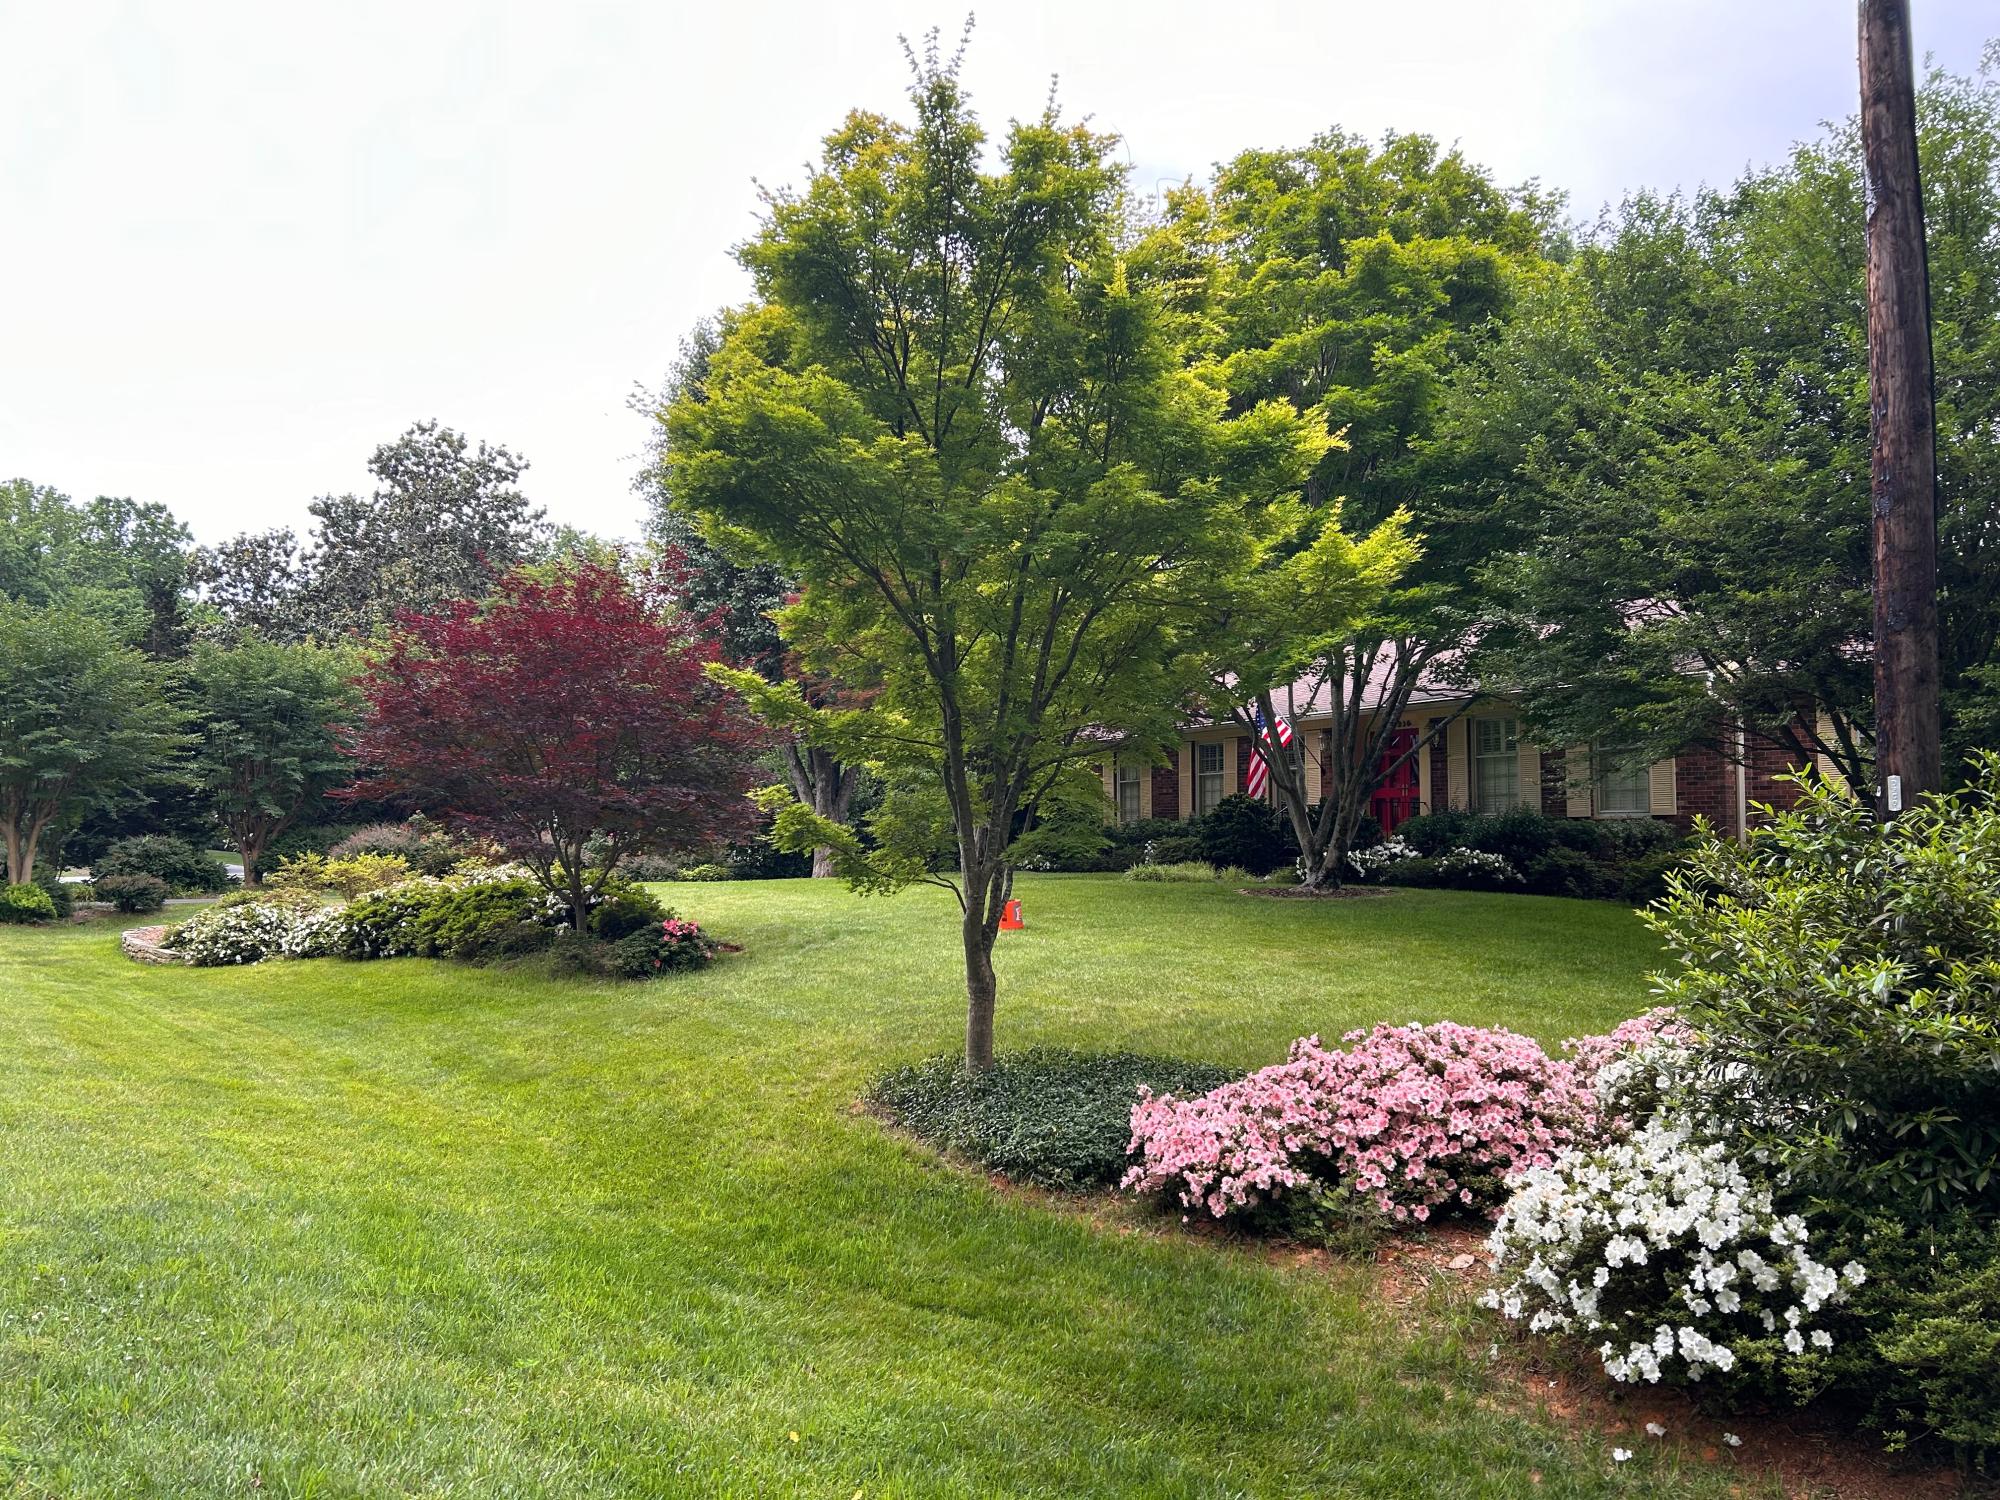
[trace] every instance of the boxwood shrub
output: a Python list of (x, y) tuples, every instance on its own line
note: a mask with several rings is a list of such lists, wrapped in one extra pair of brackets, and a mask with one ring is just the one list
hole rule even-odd
[(1203, 1094), (1238, 1075), (1228, 1069), (1202, 1063), (1128, 1053), (1102, 1054), (1039, 1047), (1000, 1058), (986, 1074), (969, 1074), (958, 1056), (937, 1057), (884, 1075), (869, 1090), (868, 1101), (893, 1121), (941, 1150), (956, 1152), (1011, 1178), (1061, 1190), (1114, 1184), (1126, 1167), (1132, 1112), (1140, 1085), (1182, 1096)]

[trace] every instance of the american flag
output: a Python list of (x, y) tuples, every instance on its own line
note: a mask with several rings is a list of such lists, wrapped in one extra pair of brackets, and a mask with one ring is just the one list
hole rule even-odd
[[(1266, 725), (1259, 706), (1252, 706), (1252, 716), (1258, 730), (1260, 744), (1254, 747), (1246, 782), (1246, 794), (1255, 799), (1263, 795), (1269, 780), (1268, 749), (1272, 739), (1272, 728)], [(1281, 748), (1289, 746), (1293, 738), (1293, 729), (1283, 715), (1275, 715), (1276, 741)]]

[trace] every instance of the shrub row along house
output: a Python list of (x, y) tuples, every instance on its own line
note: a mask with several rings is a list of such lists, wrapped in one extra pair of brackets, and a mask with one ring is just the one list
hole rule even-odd
[[(1798, 788), (1778, 777), (1796, 768), (1796, 754), (1759, 737), (1724, 733), (1715, 744), (1690, 744), (1673, 756), (1648, 764), (1617, 743), (1539, 747), (1524, 737), (1520, 712), (1505, 696), (1430, 682), (1413, 690), (1382, 748), (1368, 811), (1386, 834), (1411, 817), (1447, 809), (1491, 814), (1526, 805), (1553, 817), (1588, 819), (1655, 818), (1687, 830), (1699, 814), (1724, 836), (1739, 836), (1755, 822), (1758, 803), (1784, 809), (1796, 804)], [(1192, 720), (1182, 727), (1179, 743), (1161, 765), (1136, 754), (1106, 755), (1100, 771), (1114, 822), (1205, 817), (1227, 796), (1250, 790), (1254, 744), (1250, 730), (1231, 722)], [(1309, 803), (1319, 801), (1333, 761), (1333, 715), (1324, 689), (1302, 684), (1274, 697), (1296, 732), (1286, 750), (1301, 767)], [(1364, 694), (1361, 735), (1373, 737), (1380, 698)], [(1815, 757), (1814, 769), (1836, 781), (1839, 775), (1826, 757)]]

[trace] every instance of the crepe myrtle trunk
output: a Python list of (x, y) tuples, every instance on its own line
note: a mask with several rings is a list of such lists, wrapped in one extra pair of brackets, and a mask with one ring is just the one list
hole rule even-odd
[(238, 852), (243, 866), (242, 883), (245, 888), (253, 888), (261, 885), (261, 872), (260, 865), (266, 842), (266, 838), (245, 836), (238, 839)]

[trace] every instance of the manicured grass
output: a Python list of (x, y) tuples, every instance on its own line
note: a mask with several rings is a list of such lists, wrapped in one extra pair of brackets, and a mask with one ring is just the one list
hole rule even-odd
[[(641, 985), (551, 980), (416, 961), (196, 971), (140, 968), (117, 957), (114, 925), (0, 933), (0, 1491), (22, 1495), (549, 1496), (1480, 1496), (1721, 1493), (1729, 1474), (1652, 1457), (1614, 1468), (1603, 1440), (1498, 1411), (1484, 1368), (1490, 1329), (1459, 1311), (1410, 1336), (1383, 1315), (1369, 1266), (1303, 1266), (1130, 1210), (1087, 1215), (946, 1167), (851, 1108), (879, 1070), (957, 1044), (961, 1003), (950, 898), (932, 890), (862, 902), (823, 882), (665, 887), (669, 900), (749, 950), (701, 975)], [(1630, 913), (1601, 904), (1419, 892), (1341, 903), (1268, 902), (1214, 889), (1049, 876), (1021, 882), (1030, 927), (1003, 940), (1000, 1038), (1264, 1063), (1300, 1032), (1433, 1017), (1509, 1023), (1551, 1042), (1638, 1011), (1653, 946)]]

